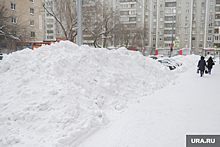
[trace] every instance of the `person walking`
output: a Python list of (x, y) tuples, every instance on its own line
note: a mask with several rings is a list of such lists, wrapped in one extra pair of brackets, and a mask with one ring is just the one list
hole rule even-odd
[(211, 56), (210, 56), (207, 61), (207, 63), (208, 73), (211, 74), (211, 70), (213, 66), (214, 65), (215, 65), (213, 60)]
[(203, 76), (206, 64), (206, 61), (205, 61), (203, 56), (201, 56), (201, 58), (198, 63), (197, 67), (199, 68), (200, 72), (200, 76), (202, 77)]

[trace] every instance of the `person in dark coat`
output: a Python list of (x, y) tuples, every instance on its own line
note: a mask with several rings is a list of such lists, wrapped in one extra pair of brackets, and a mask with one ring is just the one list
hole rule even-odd
[(197, 68), (198, 67), (199, 68), (201, 77), (203, 76), (206, 64), (206, 61), (205, 61), (203, 56), (201, 56), (201, 60), (199, 60)]
[(214, 62), (211, 56), (210, 56), (208, 60), (207, 61), (208, 64), (207, 65), (208, 70), (209, 74), (211, 74), (211, 70), (214, 64)]

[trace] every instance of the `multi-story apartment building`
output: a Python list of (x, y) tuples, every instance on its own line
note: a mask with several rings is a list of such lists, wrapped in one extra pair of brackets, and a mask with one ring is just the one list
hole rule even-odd
[[(51, 15), (44, 9), (44, 31), (45, 29), (44, 34), (44, 41), (55, 41), (56, 39), (56, 35), (57, 31), (59, 34), (59, 30), (56, 29), (56, 22), (53, 16)], [(55, 4), (53, 0), (44, 0), (45, 7), (46, 7), (49, 12), (50, 12), (54, 11), (55, 7)]]
[(220, 17), (220, 0), (115, 0), (116, 8), (118, 8), (121, 16), (121, 20), (124, 24), (132, 26), (134, 28), (141, 28), (145, 34), (144, 39), (138, 41), (141, 41), (143, 46), (149, 46), (153, 50), (162, 50), (169, 51), (171, 47), (172, 41), (179, 39), (179, 45), (174, 47), (174, 49), (183, 49), (192, 51), (196, 54), (200, 54), (205, 50), (213, 49), (215, 46), (220, 47), (219, 35), (219, 31), (220, 21), (218, 20)]
[[(44, 35), (43, 11), (42, 4), (42, 0), (24, 0), (20, 1), (16, 0), (0, 0), (0, 4), (6, 8), (7, 8), (7, 16), (10, 16), (8, 20), (8, 25), (11, 25), (14, 29), (13, 31), (15, 32), (14, 35), (16, 37), (22, 38), (24, 42), (25, 41), (43, 41)], [(14, 51), (15, 49), (9, 42), (8, 44), (6, 39), (1, 41), (1, 45), (0, 47), (2, 52), (8, 53)]]

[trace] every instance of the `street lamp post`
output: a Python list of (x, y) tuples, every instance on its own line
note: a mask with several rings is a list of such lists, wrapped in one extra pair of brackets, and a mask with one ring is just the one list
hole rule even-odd
[(78, 44), (80, 47), (83, 43), (83, 38), (82, 23), (82, 1), (81, 0), (77, 0), (77, 28), (78, 26), (77, 34)]

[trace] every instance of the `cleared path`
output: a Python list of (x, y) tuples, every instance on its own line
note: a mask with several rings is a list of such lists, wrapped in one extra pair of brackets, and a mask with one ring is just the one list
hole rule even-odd
[(93, 134), (81, 143), (78, 147), (178, 147), (185, 147), (185, 139), (187, 134), (216, 134), (220, 135), (220, 126), (219, 128), (220, 120), (220, 65), (215, 65), (211, 75), (204, 74), (206, 75), (204, 77), (200, 77), (196, 72), (196, 67), (192, 68), (177, 79), (176, 82), (160, 90), (149, 96), (143, 98), (140, 104), (138, 104), (129, 109), (121, 118), (105, 126)]

